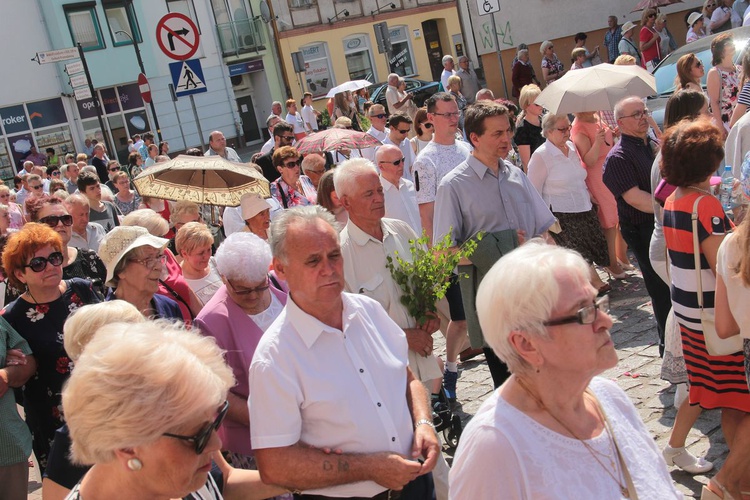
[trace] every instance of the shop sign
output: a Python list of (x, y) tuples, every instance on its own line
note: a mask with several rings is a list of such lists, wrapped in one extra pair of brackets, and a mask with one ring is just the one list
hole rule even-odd
[(1, 118), (6, 133), (14, 133), (29, 130), (30, 126), (23, 105), (17, 105), (4, 108), (0, 108), (0, 120)]
[(405, 31), (403, 26), (399, 27), (397, 27), (390, 30), (389, 34), (392, 42), (402, 41), (406, 38)]
[(265, 70), (264, 69), (263, 59), (258, 59), (235, 64), (228, 65), (229, 73), (230, 77), (248, 73), (256, 72)]
[(42, 101), (27, 103), (27, 107), (31, 123), (35, 129), (59, 124), (63, 124), (68, 122), (67, 116), (61, 98), (54, 98)]
[(114, 88), (106, 88), (100, 90), (101, 97), (102, 99), (101, 103), (104, 109), (105, 114), (116, 113), (120, 111), (119, 104), (119, 100)]
[(123, 111), (127, 111), (144, 107), (144, 104), (138, 83), (132, 83), (126, 85), (118, 86), (116, 89), (117, 95)]
[(321, 57), (326, 54), (322, 48), (322, 44), (317, 44), (310, 46), (301, 48), (304, 57), (307, 58)]
[(89, 98), (82, 100), (77, 100), (76, 102), (80, 117), (83, 119), (92, 118), (97, 116), (96, 107), (93, 98)]
[(346, 49), (349, 50), (353, 50), (358, 48), (362, 45), (362, 41), (361, 37), (357, 37), (349, 40), (346, 43)]
[(309, 88), (314, 97), (318, 97), (325, 96), (332, 87), (333, 89), (333, 83), (327, 59), (319, 59), (305, 63), (305, 78)]

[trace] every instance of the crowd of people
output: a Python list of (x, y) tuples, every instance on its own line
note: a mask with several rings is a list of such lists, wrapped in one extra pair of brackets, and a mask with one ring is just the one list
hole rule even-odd
[[(712, 39), (713, 67), (706, 72), (695, 54), (683, 55), (661, 131), (640, 97), (625, 97), (613, 109), (556, 115), (536, 103), (542, 88), (523, 46), (513, 66), (513, 101), (497, 100), (480, 84), (467, 59), (444, 56), (440, 90), (418, 109), (399, 75), (389, 75), (385, 106), (368, 101), (367, 91), (338, 93), (330, 102), (334, 127), (361, 131), (377, 139), (378, 146), (301, 154), (296, 146), (320, 128), (311, 93), (285, 103), (275, 102), (267, 122), (270, 139), (246, 166), (269, 182), (270, 198), (245, 193), (237, 207), (213, 207), (141, 196), (131, 180), (169, 157), (169, 145), (149, 133), (133, 137), (126, 167), (109, 158), (102, 144), (86, 144), (91, 153), (25, 161), (14, 190), (0, 185), (0, 239), (3, 285), (0, 336), (0, 482), (11, 499), (25, 496), (32, 450), (43, 475), (43, 498), (296, 498), (458, 499), (475, 498), (593, 498), (680, 498), (667, 469), (671, 465), (693, 474), (709, 472), (715, 465), (685, 448), (687, 436), (703, 409), (721, 409), (722, 430), (731, 453), (704, 490), (703, 498), (741, 498), (750, 459), (750, 321), (745, 304), (750, 288), (749, 233), (740, 196), (728, 210), (715, 196), (713, 178), (726, 156), (735, 158), (733, 174), (739, 181), (747, 149), (750, 55), (736, 67), (731, 33)], [(619, 280), (642, 279), (651, 298), (664, 379), (676, 385), (676, 414), (668, 445), (660, 451), (624, 391), (598, 375), (618, 363), (610, 332), (609, 295)], [(448, 253), (476, 242), (474, 254), (460, 262), (434, 312), (409, 310), (386, 262), (397, 254), (409, 262), (416, 239), (424, 233), (428, 247), (449, 240)], [(460, 363), (483, 354), (495, 388), (463, 433), (452, 468), (444, 460), (432, 413), (456, 401)], [(646, 8), (636, 46), (635, 23), (612, 20), (604, 41), (610, 62), (652, 67), (676, 46), (662, 16)], [(732, 26), (735, 9), (707, 0), (702, 13), (690, 13), (688, 40)], [(184, 154), (214, 156), (243, 163), (221, 131), (210, 133), (206, 152), (191, 148)], [(552, 84), (567, 72), (550, 41), (541, 44), (543, 83)], [(604, 54), (578, 33), (570, 71), (599, 63)], [(445, 358), (433, 353), (435, 333), (445, 335)], [(736, 348), (716, 353), (709, 334)]]

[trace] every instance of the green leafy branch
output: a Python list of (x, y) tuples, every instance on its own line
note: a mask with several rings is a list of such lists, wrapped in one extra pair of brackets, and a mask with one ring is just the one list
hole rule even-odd
[(450, 284), (450, 278), (461, 259), (470, 257), (477, 247), (477, 243), (482, 237), (481, 233), (466, 242), (457, 249), (453, 249), (450, 233), (445, 235), (443, 239), (437, 242), (430, 249), (428, 236), (423, 232), (422, 236), (415, 240), (410, 240), (411, 261), (405, 261), (396, 251), (393, 256), (388, 256), (386, 265), (394, 280), (402, 290), (401, 302), (420, 325), (424, 324), (430, 316), (437, 312), (436, 302), (444, 297)]

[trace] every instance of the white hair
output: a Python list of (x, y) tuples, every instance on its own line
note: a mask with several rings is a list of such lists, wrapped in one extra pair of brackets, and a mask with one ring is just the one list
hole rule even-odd
[(81, 355), (63, 391), (62, 399), (71, 439), (71, 454), (74, 462), (88, 465), (114, 461), (116, 450), (147, 445), (156, 441), (166, 432), (175, 432), (195, 419), (195, 415), (217, 409), (225, 399), (229, 388), (236, 384), (232, 371), (225, 363), (222, 351), (212, 337), (203, 336), (197, 331), (160, 321), (147, 321), (138, 324), (116, 323), (100, 328)]
[(586, 282), (590, 279), (588, 264), (577, 252), (557, 246), (545, 244), (540, 238), (535, 238), (504, 256), (486, 274), (478, 290), (476, 298), (476, 308), (482, 331), (487, 342), (501, 360), (506, 363), (510, 371), (514, 373), (530, 368), (509, 341), (511, 332), (522, 331), (547, 338), (547, 332), (543, 322), (547, 321), (564, 291), (560, 289), (559, 278), (561, 272)]
[(142, 313), (133, 305), (123, 300), (114, 300), (95, 304), (86, 305), (74, 311), (68, 317), (64, 324), (63, 330), (65, 350), (73, 362), (77, 361), (86, 346), (101, 327), (115, 322), (130, 323), (140, 323), (147, 320)]
[(453, 61), (453, 57), (450, 55), (444, 55), (442, 59), (442, 63), (444, 66), (447, 62), (452, 61)]
[(79, 194), (74, 194), (70, 196), (66, 199), (64, 203), (66, 208), (70, 209), (70, 207), (76, 206), (83, 207), (89, 207), (90, 205), (87, 198), (83, 194), (77, 193)]
[(272, 259), (271, 249), (267, 242), (252, 233), (239, 231), (232, 234), (223, 241), (216, 252), (215, 261), (218, 272), (227, 279), (253, 283), (262, 281), (267, 275)]
[(614, 110), (614, 116), (616, 121), (619, 121), (623, 116), (625, 106), (633, 102), (642, 102), (641, 98), (630, 96), (632, 97), (627, 97), (621, 100), (615, 105)]
[(565, 118), (567, 119), (567, 114), (562, 114), (546, 113), (542, 119), (541, 124), (542, 131), (541, 134), (544, 138), (548, 138), (548, 135), (551, 130), (553, 130), (558, 120)]
[(286, 249), (286, 239), (289, 227), (295, 223), (311, 224), (321, 220), (331, 226), (336, 234), (337, 241), (339, 241), (339, 225), (332, 213), (320, 205), (313, 205), (309, 206), (300, 206), (285, 210), (274, 219), (270, 227), (269, 236), (269, 241), (273, 256), (285, 263), (287, 258)]
[(540, 52), (543, 56), (549, 46), (553, 45), (552, 41), (546, 40), (542, 42), (540, 46)]
[(340, 163), (334, 170), (334, 182), (335, 190), (339, 198), (352, 193), (356, 187), (357, 183), (357, 177), (363, 174), (370, 173), (378, 174), (376, 166), (369, 160), (365, 158), (353, 158)]
[(98, 176), (96, 169), (93, 165), (87, 165), (85, 166), (80, 168), (79, 173), (79, 175), (85, 172), (88, 172), (97, 175), (97, 180), (99, 179)]
[(139, 226), (145, 228), (152, 236), (162, 237), (169, 232), (169, 225), (163, 217), (151, 209), (146, 208), (132, 211), (121, 220), (121, 225), (126, 226)]
[(301, 167), (304, 172), (313, 169), (317, 166), (325, 166), (326, 161), (324, 157), (319, 154), (311, 153), (304, 157), (301, 163)]

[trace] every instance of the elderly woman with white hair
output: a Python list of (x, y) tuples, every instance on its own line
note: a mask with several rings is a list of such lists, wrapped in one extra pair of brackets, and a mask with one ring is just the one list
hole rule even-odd
[(204, 334), (213, 337), (221, 348), (225, 350), (225, 359), (233, 371), (237, 384), (232, 387), (227, 396), (230, 406), (226, 421), (220, 429), (219, 434), (234, 467), (256, 469), (255, 465), (249, 427), (250, 423), (247, 401), (249, 395), (248, 376), (250, 364), (257, 345), (265, 331), (280, 313), (286, 303), (287, 295), (270, 281), (268, 272), (272, 257), (270, 248), (266, 242), (254, 234), (245, 232), (231, 234), (218, 249), (215, 259), (223, 284), (197, 317), (195, 323)]
[[(556, 244), (578, 251), (590, 262), (595, 262), (601, 266), (609, 266), (610, 262), (607, 244), (585, 182), (587, 171), (582, 165), (574, 144), (570, 139), (571, 125), (567, 116), (548, 113), (542, 120), (542, 134), (547, 140), (532, 154), (528, 167), (528, 177), (543, 199), (558, 220), (561, 232), (550, 231)], [(611, 291), (610, 285), (603, 282), (594, 268), (590, 265), (590, 279), (600, 294)]]
[(542, 56), (541, 68), (544, 81), (549, 84), (561, 78), (566, 72), (563, 64), (559, 59), (554, 51), (554, 44), (548, 40), (544, 40), (540, 46), (540, 52)]
[(212, 256), (213, 235), (206, 225), (200, 222), (189, 222), (178, 229), (175, 239), (176, 247), (182, 260), (181, 264), (183, 276), (188, 285), (203, 305), (209, 301), (221, 285), (221, 277), (216, 269)]
[[(589, 282), (588, 264), (576, 252), (532, 240), (499, 260), (486, 275), (477, 293), (477, 312), (487, 342), (514, 374), (486, 400), (464, 431), (451, 471), (451, 499), (486, 498), (488, 491), (502, 492), (503, 499), (540, 498), (645, 498), (676, 499), (683, 497), (675, 488), (659, 451), (629, 398), (613, 381), (596, 376), (616, 365), (618, 358), (609, 331), (612, 326), (608, 296), (597, 300), (597, 291)], [(497, 457), (502, 457), (502, 467), (497, 467)]]
[[(63, 395), (71, 441), (72, 462), (91, 467), (68, 495), (68, 499), (150, 498), (222, 499), (222, 492), (229, 498), (266, 498), (282, 493), (283, 489), (263, 484), (257, 472), (235, 470), (229, 467), (218, 452), (221, 442), (216, 433), (228, 411), (227, 392), (234, 382), (231, 370), (224, 362), (222, 352), (213, 340), (175, 326), (158, 322), (145, 322), (134, 324), (118, 323), (99, 329), (80, 357)], [(217, 466), (223, 481), (217, 482), (211, 472)]]

